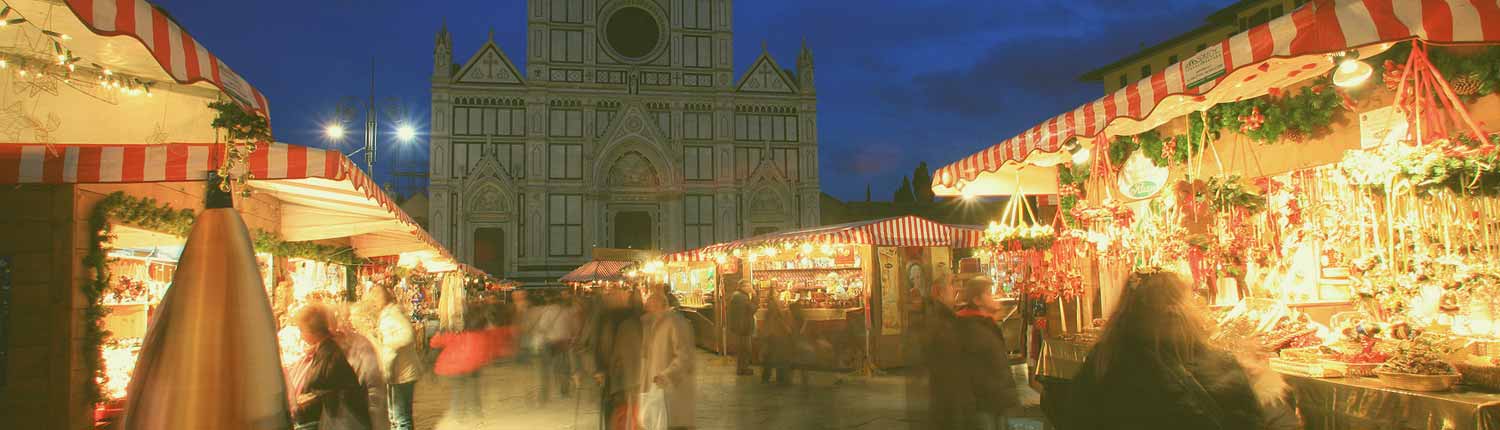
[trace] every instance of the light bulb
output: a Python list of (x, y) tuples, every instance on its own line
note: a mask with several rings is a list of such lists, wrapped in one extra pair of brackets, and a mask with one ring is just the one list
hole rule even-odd
[(1081, 148), (1072, 154), (1072, 162), (1076, 165), (1085, 163), (1090, 159), (1091, 153), (1088, 148)]
[(324, 131), (325, 137), (334, 140), (338, 140), (343, 138), (345, 134), (345, 128), (340, 124), (335, 123), (333, 124), (329, 124), (325, 126)]
[(411, 142), (416, 136), (416, 132), (415, 128), (408, 124), (400, 124), (397, 129), (396, 135), (399, 140), (405, 142)]

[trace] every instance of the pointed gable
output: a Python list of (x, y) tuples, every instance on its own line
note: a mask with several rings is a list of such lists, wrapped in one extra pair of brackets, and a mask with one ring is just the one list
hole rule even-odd
[(767, 52), (762, 52), (750, 69), (742, 78), (737, 89), (741, 92), (778, 93), (789, 94), (795, 93), (795, 83), (786, 73), (771, 57)]
[(661, 129), (655, 117), (655, 112), (645, 109), (639, 104), (629, 104), (607, 125), (602, 142), (611, 142), (627, 135), (638, 135), (649, 141), (666, 143), (670, 142), (669, 133)]
[(456, 82), (463, 83), (492, 84), (522, 84), (521, 75), (514, 65), (492, 41), (487, 41), (473, 57), (458, 70)]

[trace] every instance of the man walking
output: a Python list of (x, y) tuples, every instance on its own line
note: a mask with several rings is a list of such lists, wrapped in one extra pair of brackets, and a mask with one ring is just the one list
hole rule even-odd
[(729, 303), (728, 314), (728, 327), (731, 334), (736, 362), (737, 375), (753, 375), (754, 371), (749, 367), (752, 355), (752, 344), (755, 325), (754, 315), (757, 308), (753, 298), (753, 284), (748, 280), (741, 280), (738, 284), (739, 288), (732, 293)]
[[(695, 385), (694, 340), (690, 323), (677, 312), (671, 309), (663, 285), (650, 290), (645, 300), (645, 313), (642, 317), (643, 340), (642, 349), (644, 354), (641, 370), (642, 393), (648, 393), (654, 390), (662, 390), (665, 406), (666, 427), (670, 429), (683, 429), (692, 428), (695, 417)], [(657, 417), (661, 417), (658, 411), (642, 410), (642, 414), (658, 413)]]
[(416, 335), (413, 327), (405, 312), (393, 299), (393, 292), (386, 287), (378, 286), (370, 289), (371, 299), (379, 311), (377, 328), (374, 341), (381, 363), (382, 374), (389, 388), (386, 397), (391, 430), (413, 430), (412, 409), (415, 383), (420, 375), (420, 360), (415, 349)]

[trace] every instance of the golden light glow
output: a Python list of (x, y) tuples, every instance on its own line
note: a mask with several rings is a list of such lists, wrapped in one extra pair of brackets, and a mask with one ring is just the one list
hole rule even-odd
[(416, 135), (416, 129), (412, 126), (408, 124), (402, 124), (397, 127), (396, 135), (399, 140), (403, 142), (409, 142), (415, 139)]
[(324, 133), (325, 137), (331, 140), (340, 140), (345, 136), (346, 131), (342, 124), (335, 123), (331, 123), (324, 126)]
[(1333, 75), (1332, 80), (1335, 85), (1342, 87), (1352, 87), (1357, 86), (1365, 82), (1372, 75), (1373, 71), (1371, 66), (1354, 58), (1346, 58), (1340, 62)]

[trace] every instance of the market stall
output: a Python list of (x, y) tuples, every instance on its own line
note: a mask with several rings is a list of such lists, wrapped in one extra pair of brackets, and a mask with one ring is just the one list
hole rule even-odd
[(0, 86), (8, 127), (0, 147), (0, 200), (12, 204), (0, 213), (0, 256), (16, 261), (14, 307), (28, 310), (4, 346), (12, 363), (31, 363), (35, 371), (7, 375), (0, 404), (17, 428), (84, 428), (107, 423), (120, 404), (144, 333), (172, 276), (184, 239), (203, 204), (206, 187), (227, 186), (237, 194), (234, 203), (251, 233), (269, 299), (282, 321), (303, 304), (313, 300), (356, 301), (375, 274), (359, 270), (373, 262), (400, 269), (402, 276), (384, 277), (411, 298), (426, 296), (426, 277), (457, 269), (453, 259), (341, 153), (271, 142), (267, 100), (162, 10), (142, 0), (86, 1), (6, 0), (0, 9), (7, 34), (17, 42), (0, 55)]
[(1499, 38), (1480, 29), (1500, 27), (1500, 10), (1446, 2), (1316, 1), (1224, 41), (1114, 94), (1044, 122), (1025, 133), (937, 171), (937, 194), (990, 194), (989, 175), (1015, 176), (1015, 168), (1055, 170), (1065, 206), (1055, 238), (1073, 238), (1076, 246), (1045, 251), (1086, 267), (1080, 299), (1098, 306), (1080, 307), (1070, 324), (1052, 328), (1037, 350), (1040, 375), (1068, 379), (1085, 358), (1101, 318), (1111, 312), (1121, 276), (1137, 267), (1160, 267), (1186, 274), (1201, 301), (1215, 308), (1216, 344), (1261, 355), (1273, 369), (1290, 375), (1307, 428), (1500, 428), (1493, 406), (1496, 402), (1495, 306), (1499, 179), (1494, 151), (1500, 139), (1484, 125), (1500, 123), (1500, 104), (1493, 67), (1500, 55)]
[[(783, 303), (799, 305), (808, 325), (804, 334), (814, 347), (811, 363), (817, 367), (851, 369), (903, 366), (906, 362), (901, 335), (908, 324), (905, 310), (926, 293), (932, 273), (951, 273), (954, 249), (978, 246), (980, 230), (969, 227), (944, 225), (913, 216), (906, 216), (762, 235), (666, 256), (668, 273), (704, 272), (705, 264), (712, 264), (718, 303), (724, 302), (727, 286), (737, 284), (739, 279), (748, 279), (755, 285), (761, 310), (756, 317), (758, 325), (763, 324), (768, 296), (774, 293)], [(725, 315), (714, 315), (715, 322), (724, 320)], [(690, 290), (677, 292), (686, 295), (695, 294)]]

